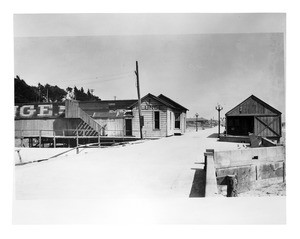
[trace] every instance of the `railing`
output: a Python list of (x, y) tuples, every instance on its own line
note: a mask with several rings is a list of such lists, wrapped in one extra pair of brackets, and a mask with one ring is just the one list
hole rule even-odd
[[(92, 136), (88, 134), (95, 131), (91, 129), (65, 129), (63, 130), (15, 130), (15, 138), (34, 137), (73, 137), (73, 138), (77, 136), (80, 137), (98, 137), (98, 135)], [(126, 130), (107, 130), (102, 128), (100, 132), (99, 136), (104, 137), (139, 137), (140, 130), (133, 130), (129, 133), (126, 134)], [(147, 131), (143, 131), (143, 136), (144, 134), (147, 138)]]
[(97, 132), (101, 132), (100, 131), (102, 128), (103, 127), (99, 124), (90, 116), (79, 107), (79, 103), (75, 101), (67, 100), (66, 103), (66, 110), (65, 114), (66, 118), (80, 118)]
[[(52, 144), (55, 149), (57, 147), (57, 143), (63, 143), (68, 145), (74, 144), (74, 141), (70, 144), (70, 141), (66, 141), (66, 139), (70, 139), (75, 140), (75, 145), (79, 146), (81, 140), (89, 139), (96, 140), (98, 145), (102, 144), (106, 144), (119, 142), (130, 141), (134, 141), (139, 139), (139, 130), (133, 131), (131, 135), (126, 135), (125, 130), (119, 131), (119, 135), (112, 135), (113, 133), (116, 134), (116, 131), (112, 130), (104, 135), (88, 135), (91, 130), (83, 130), (69, 129), (67, 130), (15, 130), (15, 139), (19, 139), (20, 142), (16, 141), (16, 145), (20, 143), (20, 147), (27, 147), (26, 144), (30, 147), (44, 147), (44, 144), (51, 146)], [(147, 136), (146, 132), (143, 132), (145, 136)]]
[(79, 114), (79, 118), (80, 118), (85, 122), (97, 132), (101, 132), (100, 131), (102, 128), (103, 127), (99, 124), (91, 117), (85, 112), (81, 109), (79, 108), (78, 112)]

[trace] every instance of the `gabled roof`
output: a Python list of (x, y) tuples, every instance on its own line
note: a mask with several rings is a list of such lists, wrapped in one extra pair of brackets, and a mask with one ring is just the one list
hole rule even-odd
[(79, 105), (83, 110), (88, 111), (92, 111), (97, 112), (102, 111), (113, 110), (122, 109), (126, 109), (132, 104), (138, 101), (136, 100), (138, 99), (133, 99), (129, 100), (109, 100), (91, 101), (83, 101), (79, 102)]
[(162, 94), (161, 94), (157, 97), (165, 101), (166, 102), (170, 103), (171, 104), (177, 108), (181, 110), (187, 111), (188, 109), (186, 108), (174, 101)]
[(125, 117), (125, 113), (123, 112), (94, 112), (92, 116), (94, 118), (123, 118)]
[[(141, 102), (147, 98), (149, 97), (163, 104), (164, 105), (174, 109), (175, 109), (177, 108), (173, 105), (155, 96), (150, 93), (148, 93), (148, 94), (141, 98)], [(129, 106), (128, 108), (131, 108), (138, 104), (138, 101), (136, 101), (136, 102)]]
[(253, 95), (250, 96), (242, 102), (233, 108), (224, 115), (228, 116), (226, 115), (232, 115), (230, 114), (234, 115), (235, 111), (239, 110), (240, 106), (245, 105), (247, 102), (248, 101), (252, 100), (263, 106), (264, 108), (268, 109), (268, 110), (276, 115), (282, 114), (281, 113), (281, 112), (277, 110), (265, 102)]

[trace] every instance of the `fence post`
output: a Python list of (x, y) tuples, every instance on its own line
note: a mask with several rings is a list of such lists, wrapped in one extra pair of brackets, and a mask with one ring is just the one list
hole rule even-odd
[(39, 148), (41, 148), (42, 138), (41, 139), (41, 134), (42, 130), (39, 130)]
[(285, 176), (286, 172), (285, 174), (286, 168), (285, 161), (283, 161), (283, 182), (285, 182), (286, 178), (285, 180), (286, 174)]
[(56, 148), (56, 136), (55, 138), (56, 135), (54, 130), (53, 133), (53, 138), (54, 144), (54, 148)]
[(20, 163), (23, 163), (22, 160), (20, 153), (20, 150), (16, 150), (18, 154)]
[(76, 145), (78, 148), (79, 143), (78, 134), (78, 129), (76, 132)]
[(101, 132), (99, 130), (98, 135), (98, 146), (100, 149), (101, 145), (100, 138), (100, 134)]

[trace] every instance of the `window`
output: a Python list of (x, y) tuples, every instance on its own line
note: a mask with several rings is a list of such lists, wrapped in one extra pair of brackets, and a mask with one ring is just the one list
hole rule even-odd
[(180, 129), (180, 113), (175, 113), (175, 127), (176, 129)]
[(159, 111), (155, 111), (154, 114), (154, 129), (160, 129), (160, 112)]

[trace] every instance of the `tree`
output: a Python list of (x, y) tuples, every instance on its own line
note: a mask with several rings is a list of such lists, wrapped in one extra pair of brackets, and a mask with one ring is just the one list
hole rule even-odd
[(74, 99), (81, 101), (99, 100), (99, 97), (95, 96), (91, 93), (89, 88), (86, 94), (82, 86), (79, 91), (75, 85), (74, 88), (68, 87), (65, 90), (58, 87), (57, 85), (53, 86), (49, 84), (42, 85), (41, 83), (38, 83), (38, 86), (30, 86), (26, 84), (26, 82), (17, 75), (14, 79), (15, 89), (15, 103), (20, 103), (43, 102), (63, 102), (69, 95), (69, 98)]
[(89, 89), (88, 88), (87, 95), (88, 99), (91, 100), (92, 98), (92, 94), (91, 94)]
[(74, 97), (73, 88), (69, 87), (66, 88), (67, 93), (67, 97), (65, 98), (70, 99), (74, 99)]
[(77, 101), (79, 96), (80, 99), (79, 93), (80, 95), (79, 91), (75, 85), (74, 87), (74, 91), (73, 89), (74, 93), (74, 97)]
[(38, 95), (36, 90), (32, 87), (26, 84), (26, 82), (17, 75), (16, 76), (14, 79), (14, 84), (15, 90), (14, 88), (15, 96), (15, 103), (21, 103), (32, 102), (36, 102), (38, 99)]

